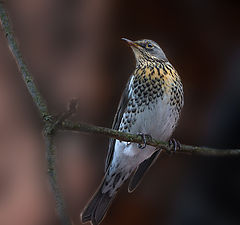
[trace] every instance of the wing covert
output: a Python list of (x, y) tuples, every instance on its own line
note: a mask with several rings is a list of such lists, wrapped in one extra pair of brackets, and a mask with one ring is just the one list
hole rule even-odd
[[(126, 110), (128, 102), (129, 102), (130, 94), (129, 87), (131, 82), (133, 78), (133, 74), (129, 79), (125, 88), (122, 94), (118, 107), (117, 111), (115, 115), (112, 127), (112, 129), (118, 130), (120, 125), (121, 121), (123, 115)], [(116, 140), (112, 138), (110, 138), (109, 143), (108, 151), (105, 164), (105, 172), (106, 172), (111, 162), (113, 155), (115, 143)]]

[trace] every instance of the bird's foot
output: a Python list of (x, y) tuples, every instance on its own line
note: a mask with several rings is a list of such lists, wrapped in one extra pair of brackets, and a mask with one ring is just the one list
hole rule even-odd
[(169, 150), (166, 151), (170, 154), (174, 153), (178, 150), (181, 150), (181, 145), (179, 141), (173, 138), (171, 138), (168, 143), (169, 147)]
[(152, 139), (151, 135), (140, 133), (136, 134), (141, 137), (143, 142), (143, 144), (138, 144), (138, 148), (143, 149), (146, 147), (147, 143), (147, 138), (148, 140), (152, 140)]

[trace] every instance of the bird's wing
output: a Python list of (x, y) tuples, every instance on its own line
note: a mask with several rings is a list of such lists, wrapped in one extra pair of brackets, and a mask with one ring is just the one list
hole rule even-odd
[(153, 164), (157, 158), (161, 151), (162, 150), (157, 150), (147, 159), (142, 162), (138, 167), (131, 179), (129, 183), (128, 190), (129, 192), (133, 192), (136, 188), (148, 170)]
[[(112, 127), (112, 129), (118, 130), (120, 125), (121, 121), (123, 115), (126, 110), (129, 99), (131, 94), (130, 91), (129, 86), (130, 88), (130, 84), (133, 80), (133, 74), (129, 79), (125, 88), (122, 94), (118, 107), (116, 115), (115, 115)], [(116, 140), (111, 138), (110, 138), (108, 151), (106, 160), (105, 165), (105, 172), (106, 172), (111, 162), (113, 155), (115, 143)]]

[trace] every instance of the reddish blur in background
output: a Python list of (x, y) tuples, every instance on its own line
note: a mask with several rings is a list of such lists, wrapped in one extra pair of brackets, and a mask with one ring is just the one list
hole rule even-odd
[[(178, 1), (147, 0), (87, 0), (10, 0), (6, 4), (21, 51), (40, 90), (47, 102), (51, 112), (57, 115), (65, 110), (69, 100), (75, 97), (79, 99), (79, 109), (75, 119), (103, 126), (110, 127), (117, 107), (120, 96), (129, 75), (134, 68), (134, 58), (132, 52), (119, 38), (124, 37), (134, 40), (144, 38), (153, 39), (162, 47), (170, 61), (182, 77), (185, 93), (185, 105), (179, 125), (174, 135), (182, 143), (197, 145), (203, 145), (221, 148), (239, 148), (240, 140), (239, 126), (240, 122), (240, 28), (240, 1), (192, 0)], [(133, 194), (127, 194), (126, 184), (120, 191), (102, 224), (107, 225), (145, 225), (233, 225), (240, 224), (239, 204), (240, 198), (240, 159), (236, 158), (193, 157), (189, 156), (177, 157), (173, 156), (158, 160), (148, 173), (139, 187)], [(35, 107), (28, 93), (12, 56), (9, 51), (2, 30), (0, 30), (0, 198), (0, 225), (47, 225), (60, 224), (55, 215), (53, 199), (47, 179), (44, 144), (41, 135), (42, 125)], [(81, 211), (101, 181), (108, 142), (107, 138), (75, 134), (63, 133), (58, 135), (56, 142), (58, 153), (58, 168), (59, 178), (67, 203), (69, 213), (75, 225), (81, 224), (79, 217)]]

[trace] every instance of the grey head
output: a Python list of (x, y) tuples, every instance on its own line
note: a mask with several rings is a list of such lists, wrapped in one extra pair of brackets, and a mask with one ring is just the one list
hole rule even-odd
[(121, 39), (125, 41), (128, 43), (128, 44), (132, 49), (135, 55), (136, 59), (137, 60), (141, 58), (146, 58), (147, 60), (150, 58), (156, 58), (162, 61), (168, 61), (168, 60), (165, 54), (161, 48), (156, 42), (151, 40), (145, 39), (134, 41), (124, 38)]

